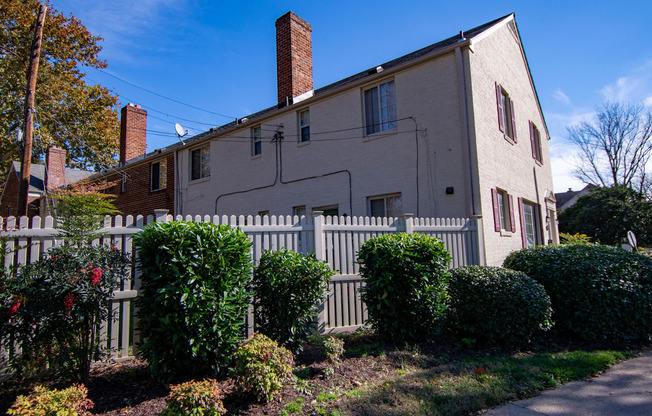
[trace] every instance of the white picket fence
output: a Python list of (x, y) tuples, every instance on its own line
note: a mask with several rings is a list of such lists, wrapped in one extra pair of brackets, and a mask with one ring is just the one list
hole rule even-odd
[[(341, 217), (323, 217), (319, 211), (305, 217), (289, 216), (180, 216), (174, 217), (163, 210), (156, 210), (156, 216), (123, 216), (106, 217), (102, 237), (94, 244), (110, 244), (125, 253), (132, 253), (137, 264), (137, 254), (132, 247), (132, 237), (150, 223), (177, 220), (223, 224), (242, 229), (252, 243), (252, 258), (256, 266), (263, 251), (285, 249), (302, 253), (314, 253), (318, 259), (326, 261), (337, 274), (331, 280), (329, 294), (319, 310), (318, 327), (322, 333), (354, 330), (367, 320), (366, 308), (360, 297), (361, 279), (358, 273), (357, 253), (361, 244), (375, 236), (393, 233), (424, 233), (441, 239), (452, 256), (451, 267), (483, 263), (481, 219), (449, 219), (413, 218), (409, 215), (397, 218)], [(6, 252), (4, 260), (5, 269), (15, 265), (24, 265), (37, 260), (51, 248), (61, 243), (53, 217), (33, 218), (22, 217), (17, 221), (13, 216), (4, 220), (0, 219), (0, 238), (5, 241)], [(102, 327), (102, 336), (111, 358), (129, 357), (135, 354), (135, 348), (140, 341), (136, 323), (133, 302), (138, 295), (139, 283), (139, 269), (134, 265), (132, 275), (112, 297), (113, 320)], [(252, 308), (250, 307), (246, 330), (250, 335), (253, 330)]]

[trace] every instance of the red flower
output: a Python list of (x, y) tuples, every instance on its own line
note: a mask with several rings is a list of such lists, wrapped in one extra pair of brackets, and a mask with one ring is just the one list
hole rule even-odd
[(96, 286), (100, 281), (100, 279), (102, 275), (102, 270), (96, 267), (92, 269), (91, 273), (90, 280), (93, 286)]
[(13, 303), (12, 304), (7, 312), (8, 317), (10, 318), (17, 314), (17, 312), (19, 308), (21, 305), (20, 301), (18, 299), (14, 299)]
[(114, 245), (112, 245), (110, 249), (113, 251), (117, 251), (115, 252), (119, 251), (118, 247), (117, 247)]
[(66, 313), (69, 314), (73, 306), (74, 302), (74, 294), (67, 294), (64, 300), (64, 308), (66, 309)]

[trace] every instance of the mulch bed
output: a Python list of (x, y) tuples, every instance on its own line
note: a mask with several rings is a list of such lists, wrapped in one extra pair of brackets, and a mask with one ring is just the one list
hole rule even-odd
[[(317, 408), (329, 405), (317, 402), (316, 395), (320, 392), (344, 392), (386, 377), (407, 364), (428, 367), (436, 364), (438, 359), (454, 360), (464, 356), (479, 353), (457, 347), (449, 341), (439, 340), (435, 343), (425, 343), (409, 348), (399, 348), (395, 345), (382, 345), (374, 335), (363, 335), (348, 338), (346, 342), (347, 354), (339, 365), (334, 366), (327, 362), (319, 346), (308, 343), (296, 359), (296, 370), (301, 372), (301, 378), (310, 386), (310, 393), (297, 391), (291, 384), (276, 395), (277, 399), (269, 403), (259, 403), (251, 396), (239, 394), (235, 389), (232, 380), (228, 378), (217, 379), (225, 393), (224, 404), (229, 414), (248, 416), (277, 415), (291, 402), (300, 397), (304, 399), (303, 414), (317, 414)], [(136, 359), (119, 362), (98, 364), (93, 367), (88, 387), (89, 397), (95, 404), (93, 412), (100, 415), (158, 415), (164, 408), (169, 390), (168, 385), (152, 378), (147, 362)], [(27, 394), (35, 384), (34, 380), (11, 380), (0, 383), (0, 413), (5, 413), (19, 394)], [(582, 347), (588, 350), (612, 347), (604, 344), (586, 345), (575, 345), (562, 339), (548, 340), (546, 350), (561, 350)], [(40, 379), (40, 384), (55, 388), (65, 388), (70, 384), (56, 379)], [(333, 368), (333, 373), (329, 375), (329, 368)]]

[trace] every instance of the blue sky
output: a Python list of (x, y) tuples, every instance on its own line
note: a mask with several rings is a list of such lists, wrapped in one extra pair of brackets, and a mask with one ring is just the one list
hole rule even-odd
[[(110, 65), (105, 71), (88, 70), (88, 81), (106, 85), (119, 95), (121, 105), (134, 102), (148, 109), (148, 151), (177, 142), (173, 123), (180, 122), (192, 135), (276, 104), (275, 20), (290, 9), (312, 25), (314, 87), (318, 88), (512, 12), (516, 18), (551, 136), (552, 167), (556, 192), (584, 186), (572, 176), (573, 147), (565, 139), (566, 126), (592, 117), (596, 106), (606, 101), (640, 101), (652, 107), (652, 1), (468, 1), (464, 2), (416, 1), (284, 1), (120, 0), (52, 0), (55, 9), (80, 18), (90, 31), (104, 38), (102, 56)], [(197, 110), (151, 94), (128, 83), (205, 110)]]

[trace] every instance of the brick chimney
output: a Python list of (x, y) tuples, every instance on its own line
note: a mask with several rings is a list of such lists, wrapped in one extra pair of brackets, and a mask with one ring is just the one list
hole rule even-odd
[(58, 188), (66, 183), (65, 174), (65, 170), (67, 151), (59, 147), (52, 147), (46, 150), (46, 170), (45, 185), (47, 190), (51, 191)]
[(137, 157), (145, 154), (147, 145), (146, 138), (147, 110), (141, 109), (140, 105), (135, 105), (130, 103), (121, 109), (120, 146), (120, 157), (119, 162), (123, 164), (128, 161)]
[(277, 67), (278, 103), (286, 103), (286, 97), (290, 99), (313, 89), (312, 49), (311, 40), (311, 26), (305, 21), (290, 11), (276, 20)]

